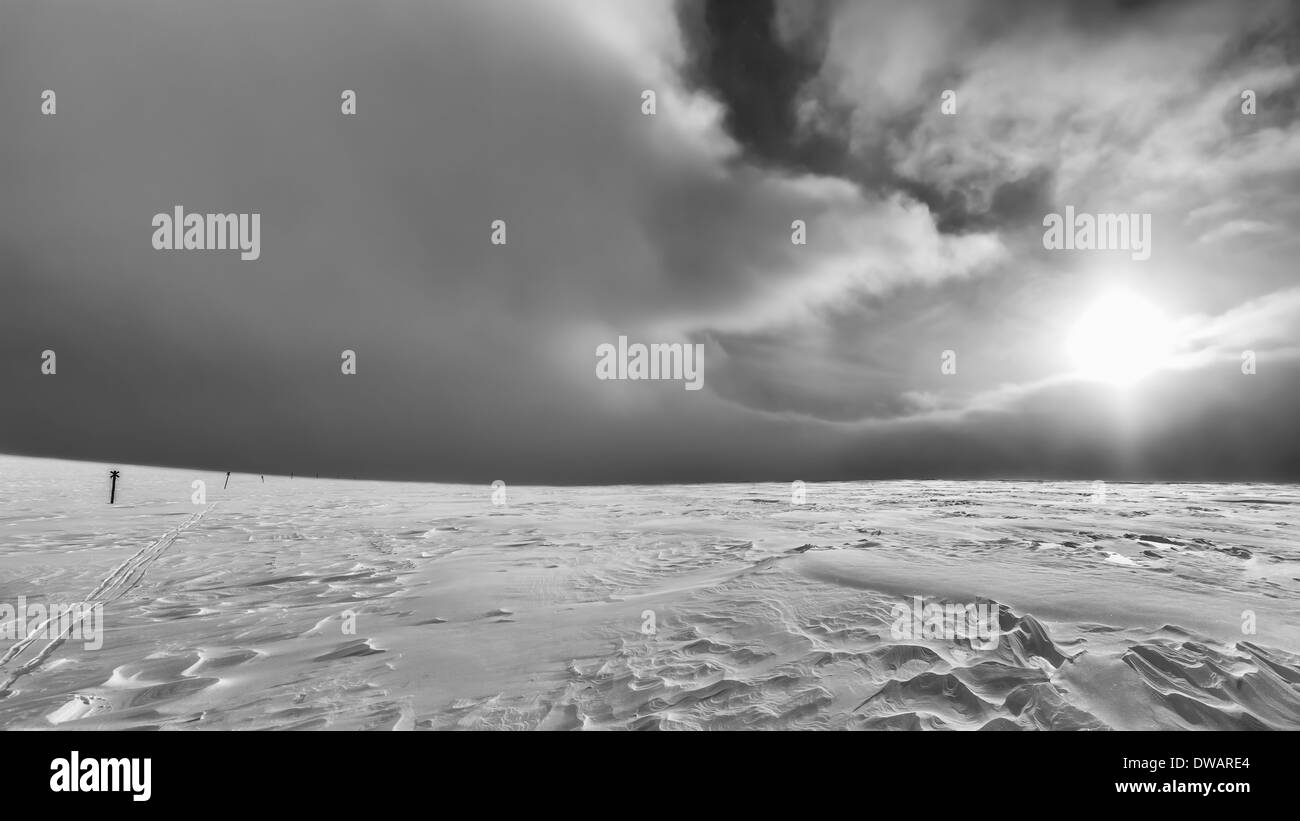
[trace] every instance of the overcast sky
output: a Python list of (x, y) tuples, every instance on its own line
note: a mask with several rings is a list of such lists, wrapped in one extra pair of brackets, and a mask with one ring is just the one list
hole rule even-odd
[[(228, 0), (215, 3), (4, 0), (0, 31), (0, 452), (224, 470), (482, 482), (570, 483), (910, 477), (1300, 479), (1300, 200), (1300, 6), (1292, 2), (718, 2)], [(1139, 382), (1118, 386), (1073, 375), (1065, 339), (1094, 298), (1119, 288), (1155, 306), (1177, 333), (1177, 352)], [(192, 212), (261, 213), (261, 258), (242, 262), (237, 252), (153, 250), (151, 218), (178, 205)], [(597, 380), (595, 348), (622, 335), (639, 342), (695, 341), (704, 348), (704, 385)], [(1044, 250), (1043, 216), (1065, 209), (1152, 215), (1152, 255)], [(340, 113), (341, 90), (357, 91), (357, 116)], [(489, 243), (494, 219), (507, 221), (507, 245)], [(342, 350), (356, 350), (357, 374), (340, 373)], [(807, 221), (807, 245), (791, 244), (794, 219)], [(57, 92), (56, 114), (41, 115), (42, 90)], [(45, 349), (57, 352), (57, 374), (40, 372)], [(940, 112), (942, 91), (955, 91), (956, 115)], [(1256, 92), (1256, 114), (1242, 114), (1242, 90)], [(956, 374), (940, 373), (943, 351), (956, 352)], [(1256, 352), (1257, 373), (1242, 374), (1242, 351)], [(644, 89), (656, 91), (657, 113), (642, 114)]]

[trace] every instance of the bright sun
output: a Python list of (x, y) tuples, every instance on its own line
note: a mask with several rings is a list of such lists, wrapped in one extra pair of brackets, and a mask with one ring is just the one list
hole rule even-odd
[(1074, 327), (1067, 342), (1069, 356), (1078, 372), (1088, 378), (1119, 384), (1131, 383), (1157, 369), (1167, 362), (1172, 352), (1172, 329), (1165, 317), (1149, 303), (1127, 292), (1118, 291), (1106, 295), (1089, 307)]

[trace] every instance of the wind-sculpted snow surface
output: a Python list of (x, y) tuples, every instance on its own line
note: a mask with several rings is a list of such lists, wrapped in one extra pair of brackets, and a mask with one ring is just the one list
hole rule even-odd
[[(122, 466), (116, 505), (108, 506), (101, 486), (109, 466), (0, 457), (0, 657), (18, 648), (0, 669), (11, 685), (0, 701), (0, 728), (729, 729), (1300, 729), (1300, 548), (1296, 544), (1298, 488), (1280, 485), (1110, 484), (1100, 502), (1093, 483), (971, 482), (806, 483), (803, 504), (792, 503), (790, 485), (627, 486), (592, 488), (510, 488), (494, 505), (492, 487), (292, 479), (218, 474)], [(8, 611), (26, 602), (104, 602), (104, 637), (100, 650), (69, 641), (24, 644)], [(994, 613), (993, 642), (945, 633), (920, 607)], [(193, 480), (208, 483), (204, 505), (191, 502)]]

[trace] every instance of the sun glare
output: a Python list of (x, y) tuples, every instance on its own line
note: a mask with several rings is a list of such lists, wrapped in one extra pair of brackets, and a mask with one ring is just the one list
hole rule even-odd
[(1159, 368), (1167, 362), (1172, 352), (1172, 338), (1171, 327), (1165, 317), (1149, 303), (1127, 292), (1117, 291), (1106, 295), (1089, 307), (1074, 327), (1067, 342), (1069, 355), (1078, 373), (1086, 377), (1115, 384), (1129, 384)]

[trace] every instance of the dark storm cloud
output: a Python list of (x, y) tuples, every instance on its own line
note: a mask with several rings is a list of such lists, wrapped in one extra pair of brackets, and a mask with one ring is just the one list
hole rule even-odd
[[(746, 150), (749, 161), (795, 170), (843, 177), (878, 195), (900, 192), (928, 206), (942, 232), (960, 232), (1031, 226), (1048, 208), (1055, 182), (1054, 170), (1046, 164), (1020, 170), (1012, 178), (991, 181), (972, 170), (970, 177), (942, 183), (907, 172), (890, 154), (889, 147), (916, 137), (919, 126), (932, 116), (940, 92), (960, 81), (968, 70), (961, 60), (973, 51), (1013, 40), (1011, 35), (1048, 25), (1081, 44), (1141, 32), (1160, 40), (1169, 10), (1179, 5), (1165, 0), (1109, 0), (1093, 3), (992, 0), (957, 9), (941, 2), (912, 4), (941, 20), (945, 14), (959, 16), (967, 26), (936, 63), (916, 66), (921, 80), (909, 104), (892, 110), (875, 135), (853, 134), (850, 122), (862, 102), (838, 92), (825, 73), (830, 30), (843, 3), (822, 0), (806, 3), (730, 0), (677, 3), (688, 56), (686, 79), (722, 101), (728, 131)], [(1212, 70), (1275, 53), (1293, 65), (1300, 39), (1296, 32), (1300, 11), (1281, 8), (1226, 46), (1223, 58)], [(1287, 126), (1296, 117), (1296, 88), (1294, 84), (1265, 93), (1260, 121), (1248, 127)], [(864, 4), (886, 30), (898, 15), (899, 3), (881, 2)], [(971, 197), (966, 182), (988, 190), (987, 196)], [(798, 22), (782, 31), (783, 9)], [(1232, 127), (1248, 128), (1233, 117)], [(816, 114), (801, 116), (801, 107)]]
[(694, 85), (716, 95), (725, 105), (725, 119), (728, 130), (755, 160), (817, 173), (835, 173), (842, 169), (847, 158), (847, 145), (820, 130), (807, 131), (801, 125), (795, 108), (806, 85), (817, 77), (822, 65), (831, 13), (828, 3), (809, 3), (799, 29), (784, 36), (778, 31), (776, 0), (709, 0), (699, 3), (682, 0), (677, 7), (689, 56), (686, 75)]
[[(1023, 224), (1032, 214), (1041, 214), (1053, 181), (1050, 168), (1035, 168), (1017, 178), (999, 183), (988, 205), (972, 204), (960, 190), (946, 190), (900, 172), (886, 154), (885, 145), (910, 135), (957, 68), (930, 67), (927, 88), (911, 108), (896, 111), (876, 144), (854, 149), (848, 141), (853, 105), (824, 86), (822, 75), (835, 3), (778, 4), (776, 0), (710, 0), (677, 3), (689, 56), (686, 77), (693, 85), (715, 95), (724, 105), (727, 130), (745, 148), (749, 161), (798, 171), (846, 177), (877, 195), (900, 191), (930, 207), (942, 232), (977, 231), (1010, 223)], [(797, 21), (782, 26), (781, 8), (792, 9)], [(817, 110), (814, 118), (799, 116), (801, 106)], [(1004, 4), (991, 4), (991, 11), (1005, 13)]]
[[(1297, 306), (1272, 296), (1294, 279), (1284, 225), (1293, 212), (1295, 135), (1284, 118), (1238, 136), (1222, 116), (1243, 71), (1269, 100), (1294, 81), (1284, 47), (1265, 39), (1223, 72), (1207, 107), (1199, 53), (1184, 43), (1204, 29), (1237, 39), (1231, 8), (1182, 26), (1172, 10), (1107, 7), (1082, 20), (1058, 4), (826, 4), (591, 4), (575, 0), (524, 2), (230, 3), (220, 10), (141, 3), (53, 5), (27, 0), (0, 9), (0, 287), (0, 451), (248, 471), (490, 482), (599, 482), (993, 475), (1204, 475), (1278, 476), (1290, 451), (1273, 443), (1296, 419), (1286, 332)], [(1164, 198), (1164, 266), (1142, 271), (1142, 282), (1202, 323), (1201, 368), (1171, 376), (1136, 441), (1116, 446), (1123, 429), (1093, 385), (1049, 382), (1062, 368), (1054, 346), (1090, 291), (1092, 274), (1042, 252), (1033, 224), (1065, 196), (1129, 203), (1132, 194)], [(262, 213), (262, 259), (244, 263), (218, 252), (152, 251), (150, 217), (179, 203), (193, 210)], [(693, 340), (705, 346), (704, 386), (596, 381), (594, 347), (624, 334), (641, 341)], [(1171, 24), (1167, 34), (1098, 51), (1126, 17)], [(1235, 358), (1241, 347), (1257, 347), (1266, 366), (1244, 392)], [(955, 86), (965, 106), (957, 123), (937, 117), (938, 92)], [(357, 89), (359, 116), (339, 116), (339, 91)], [(58, 115), (38, 115), (41, 89), (58, 89)], [(940, 375), (939, 352), (959, 351), (959, 373)], [(490, 246), (488, 226), (506, 219), (509, 245)], [(659, 92), (659, 114), (639, 113), (642, 89)], [(58, 375), (40, 374), (40, 352), (58, 351)], [(358, 374), (339, 374), (341, 350), (357, 351)], [(793, 219), (808, 222), (808, 245), (790, 243)], [(1252, 299), (1280, 310), (1235, 311)]]

